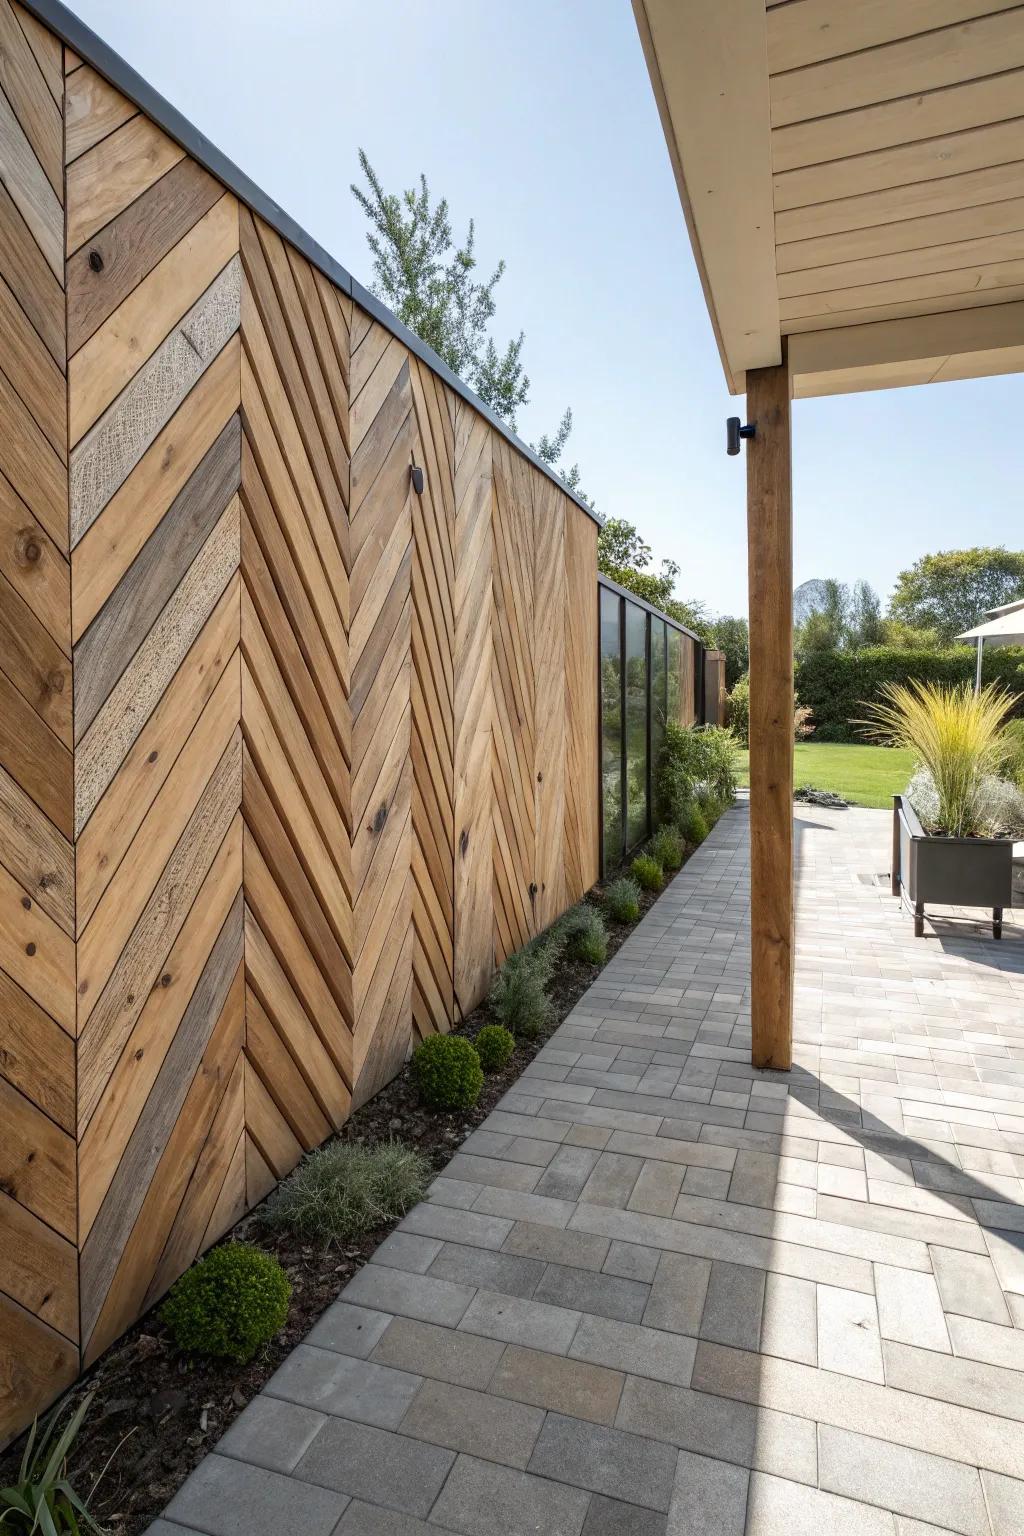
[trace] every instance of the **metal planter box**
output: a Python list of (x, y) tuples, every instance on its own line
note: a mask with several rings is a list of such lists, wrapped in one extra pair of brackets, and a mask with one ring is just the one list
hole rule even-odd
[(906, 895), (914, 910), (915, 936), (922, 936), (925, 904), (987, 907), (993, 911), (993, 936), (1001, 939), (1003, 908), (1012, 905), (1013, 845), (1011, 839), (941, 837), (926, 834), (912, 806), (902, 795), (894, 795), (894, 808), (891, 880), (893, 895)]

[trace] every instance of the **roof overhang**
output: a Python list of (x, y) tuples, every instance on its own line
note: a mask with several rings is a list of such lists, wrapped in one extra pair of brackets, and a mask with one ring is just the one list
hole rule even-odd
[(730, 391), (743, 390), (746, 370), (779, 364), (787, 348), (797, 397), (1008, 373), (1024, 369), (1024, 5), (1006, 0), (632, 0), (708, 308)]

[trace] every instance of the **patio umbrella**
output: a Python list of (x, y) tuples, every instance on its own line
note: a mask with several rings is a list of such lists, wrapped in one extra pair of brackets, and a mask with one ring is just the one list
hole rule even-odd
[(976, 682), (975, 689), (976, 693), (980, 691), (981, 683), (983, 649), (986, 639), (1001, 644), (1024, 644), (1024, 598), (986, 611), (989, 616), (986, 621), (959, 635), (955, 638), (962, 641), (975, 640), (977, 648)]

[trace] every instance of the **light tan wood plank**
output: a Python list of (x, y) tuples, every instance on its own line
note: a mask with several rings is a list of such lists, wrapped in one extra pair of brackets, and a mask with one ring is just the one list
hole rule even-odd
[(63, 280), (63, 238), (64, 212), (61, 202), (49, 181), (6, 95), (0, 90), (0, 178), (18, 209), (51, 271), (59, 282)]
[(58, 367), (63, 369), (66, 357), (65, 334), (65, 309), (62, 279), (54, 274), (13, 201), (0, 180), (0, 272), (29, 320), (41, 337)]
[(0, 370), (0, 469), (63, 554), (68, 551), (68, 510), (67, 469), (62, 456), (56, 452), (5, 374)]
[(65, 457), (67, 449), (67, 402), (65, 378), (6, 283), (0, 278), (0, 333), (4, 340), (2, 365), (12, 387), (26, 406), (58, 456)]
[(11, 775), (66, 837), (73, 835), (73, 776), (72, 755), (0, 669), (0, 760)]
[(767, 17), (768, 67), (772, 74), (856, 52), (991, 13), (1015, 9), (1020, 0), (901, 0), (897, 6), (890, 0), (857, 0), (856, 5), (836, 4), (834, 0), (791, 0), (785, 4), (770, 4)]
[(18, 881), (29, 898), (35, 902), (69, 935), (74, 936), (74, 851), (71, 845), (4, 768), (0, 765), (0, 862)]
[(63, 49), (60, 39), (40, 22), (20, 4), (13, 0), (13, 10), (24, 32), (55, 103), (60, 106), (63, 100), (64, 81), (63, 76)]
[(75, 1141), (51, 1121), (28, 1099), (0, 1077), (0, 1122), (4, 1127), (4, 1136), (0, 1140), (0, 1184), (7, 1195), (16, 1200), (62, 1236), (75, 1240)]
[(183, 151), (146, 117), (140, 113), (76, 160), (67, 169), (67, 250), (68, 256), (143, 193), (182, 157)]
[(989, 302), (1000, 302), (1014, 288), (1024, 284), (1024, 259), (1009, 261), (884, 282), (831, 290), (780, 300), (780, 313), (785, 321), (820, 314), (835, 314), (899, 304), (918, 305), (924, 310), (936, 298), (965, 294), (986, 296)]
[(75, 958), (73, 941), (48, 915), (29, 898), (24, 888), (7, 870), (0, 866), (0, 967), (65, 1029), (73, 1030), (75, 1003)]
[(67, 1339), (11, 1300), (0, 1294), (0, 1440), (5, 1442), (15, 1436), (24, 1426), (26, 1418), (35, 1412), (42, 1412), (79, 1373), (78, 1349)]
[(0, 1190), (0, 1230), (4, 1234), (0, 1246), (0, 1291), (15, 1300), (27, 1310), (74, 1342), (78, 1335), (77, 1284), (77, 1253), (73, 1244), (60, 1236), (18, 1201)]
[(1024, 159), (909, 185), (904, 185), (776, 212), (777, 257), (784, 271), (788, 244), (823, 241), (847, 234), (864, 234), (866, 239), (900, 240), (904, 227), (941, 215), (970, 219), (988, 213), (986, 205), (998, 207), (1006, 201), (1024, 199)]
[(8, 0), (0, 4), (0, 87), (7, 97), (58, 200), (63, 198), (63, 152), (61, 115), (26, 35)]
[(65, 153), (68, 165), (136, 115), (138, 108), (87, 65), (77, 70), (67, 84), (65, 107)]
[(1024, 259), (1024, 229), (1019, 227), (1020, 213), (1013, 220), (1018, 227), (1005, 234), (992, 233), (977, 238), (924, 246), (873, 256), (799, 268), (782, 273), (779, 278), (780, 299), (926, 277), (939, 273), (985, 267)]
[(0, 574), (0, 666), (31, 706), (65, 746), (71, 747), (72, 729), (71, 665), (65, 654), (5, 577)]
[(0, 970), (0, 1058), (3, 1076), (63, 1129), (73, 1134), (75, 1126), (75, 1055), (73, 1038), (6, 975)]

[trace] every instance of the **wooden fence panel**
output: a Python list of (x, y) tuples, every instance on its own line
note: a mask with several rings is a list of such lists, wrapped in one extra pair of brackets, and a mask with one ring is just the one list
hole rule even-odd
[(563, 839), (566, 906), (579, 900), (600, 876), (600, 859), (598, 800), (598, 647), (597, 526), (584, 512), (565, 498), (565, 688), (566, 748), (565, 804)]
[(567, 717), (566, 704), (566, 634), (567, 628), (566, 533), (566, 499), (550, 479), (531, 468), (534, 527), (534, 565), (532, 574), (535, 699), (535, 805), (534, 914), (537, 931), (545, 929), (567, 905), (563, 833), (565, 818)]

